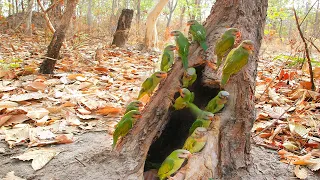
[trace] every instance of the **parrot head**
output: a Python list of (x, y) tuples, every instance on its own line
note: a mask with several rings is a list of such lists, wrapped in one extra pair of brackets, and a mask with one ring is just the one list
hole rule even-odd
[(132, 111), (129, 111), (126, 115), (128, 114), (131, 118), (136, 119), (138, 119), (142, 117), (141, 113), (139, 111), (135, 110), (130, 110)]
[(219, 94), (218, 94), (220, 99), (227, 100), (230, 94), (226, 91), (220, 91)]
[(196, 24), (196, 20), (189, 20), (187, 23), (188, 27), (189, 26)]
[(182, 33), (179, 31), (175, 30), (171, 32), (170, 35), (173, 36), (178, 36)]
[(242, 47), (247, 50), (251, 53), (253, 52), (254, 48), (254, 43), (250, 40), (244, 40), (241, 44)]
[(195, 68), (189, 68), (185, 71), (187, 71), (187, 75), (191, 76), (195, 74), (196, 72)]
[(135, 107), (142, 107), (143, 105), (144, 104), (140, 101), (136, 100), (132, 102), (132, 105)]
[(184, 88), (183, 88), (179, 90), (180, 95), (183, 99), (186, 95), (189, 95), (191, 93), (188, 89)]
[(173, 45), (168, 45), (165, 49), (165, 50), (172, 51), (177, 50), (177, 47)]
[(230, 28), (225, 32), (228, 34), (230, 34), (236, 37), (237, 38), (241, 37), (241, 32), (236, 28)]
[(214, 119), (214, 114), (210, 112), (204, 111), (203, 112), (202, 116), (201, 114), (202, 117), (200, 118), (204, 118), (202, 119), (213, 121)]
[(192, 155), (188, 150), (180, 149), (176, 150), (172, 153), (174, 153), (178, 156), (176, 157), (182, 159), (187, 159), (191, 157)]
[(200, 137), (204, 136), (206, 134), (207, 130), (206, 128), (202, 127), (197, 127), (193, 133), (195, 136)]
[(163, 79), (167, 77), (167, 73), (162, 71), (157, 71), (159, 72), (155, 72), (154, 74), (156, 78)]

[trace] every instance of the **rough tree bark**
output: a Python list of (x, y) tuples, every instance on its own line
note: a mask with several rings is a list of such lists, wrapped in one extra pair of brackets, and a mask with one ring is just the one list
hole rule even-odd
[(131, 23), (133, 18), (133, 15), (134, 11), (130, 9), (123, 9), (118, 21), (118, 25), (115, 33), (114, 36), (112, 44), (116, 45), (118, 47), (124, 47), (128, 39), (129, 33), (131, 27)]
[(60, 50), (62, 45), (65, 38), (65, 35), (70, 23), (71, 19), (76, 7), (78, 0), (68, 0), (66, 8), (61, 20), (59, 27), (57, 29), (54, 34), (50, 44), (48, 47), (47, 56), (45, 60), (41, 63), (39, 72), (45, 74), (53, 74), (54, 69), (57, 59), (58, 59)]
[(169, 0), (159, 0), (159, 1), (152, 11), (149, 14), (146, 21), (146, 28), (144, 44), (147, 49), (157, 47), (158, 38), (157, 37), (157, 31), (156, 24), (158, 17)]
[[(229, 82), (224, 89), (231, 94), (228, 103), (222, 112), (217, 115), (212, 127), (209, 131), (208, 140), (205, 147), (200, 153), (196, 153), (178, 173), (188, 180), (199, 180), (211, 178), (218, 179), (241, 179), (243, 175), (251, 176), (246, 169), (250, 161), (249, 157), (250, 143), (250, 131), (255, 118), (254, 103), (254, 94), (257, 63), (263, 32), (264, 23), (266, 18), (267, 0), (241, 0), (217, 0), (204, 24), (207, 31), (207, 42), (209, 46), (206, 57), (211, 60), (214, 56), (213, 51), (215, 42), (225, 30), (225, 27), (236, 27), (240, 29), (244, 39), (251, 39), (255, 45), (255, 50), (244, 69), (237, 74), (231, 77)], [(57, 178), (62, 179), (117, 179), (130, 180), (143, 179), (144, 168), (146, 159), (152, 157), (161, 158), (160, 162), (164, 160), (165, 156), (160, 157), (160, 154), (165, 155), (182, 144), (188, 134), (188, 130), (194, 119), (188, 110), (175, 111), (171, 108), (172, 100), (176, 97), (181, 86), (180, 80), (184, 72), (181, 61), (177, 60), (168, 74), (167, 79), (161, 82), (158, 88), (142, 111), (142, 117), (124, 139), (118, 145), (115, 151), (110, 151), (111, 141), (107, 148), (101, 148), (102, 144), (106, 146), (108, 139), (97, 139), (94, 134), (91, 139), (96, 145), (83, 151), (79, 148), (71, 150), (78, 151), (76, 156), (67, 150), (60, 155), (68, 158), (68, 162), (54, 159), (43, 169), (35, 172), (27, 178), (41, 177), (41, 179)], [(195, 93), (195, 102), (201, 109), (219, 90), (220, 69), (216, 72), (203, 64), (203, 51), (196, 43), (190, 47), (189, 61), (190, 66), (197, 66), (198, 81), (189, 89)], [(179, 133), (174, 136), (168, 136), (169, 141), (163, 141), (155, 152), (154, 147), (158, 140), (163, 138), (168, 133)], [(13, 165), (21, 170), (28, 172), (24, 165), (20, 162)], [(168, 145), (176, 140), (180, 142), (172, 146)], [(175, 122), (176, 128), (170, 129)], [(244, 72), (248, 73), (245, 79)]]

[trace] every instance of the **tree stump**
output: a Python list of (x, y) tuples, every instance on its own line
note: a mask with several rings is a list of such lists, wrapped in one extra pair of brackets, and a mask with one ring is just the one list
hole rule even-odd
[(128, 39), (130, 27), (131, 27), (131, 23), (133, 18), (133, 13), (134, 11), (130, 9), (123, 9), (121, 14), (119, 18), (117, 28), (115, 33), (114, 36), (112, 44), (116, 45), (118, 47), (124, 47)]
[(70, 24), (71, 19), (78, 1), (79, 0), (69, 0), (66, 7), (65, 12), (63, 15), (59, 26), (55, 32), (49, 46), (48, 47), (47, 56), (45, 60), (41, 63), (39, 72), (43, 74), (53, 74), (54, 69), (56, 62), (58, 59), (60, 50), (62, 45), (65, 38), (66, 33)]

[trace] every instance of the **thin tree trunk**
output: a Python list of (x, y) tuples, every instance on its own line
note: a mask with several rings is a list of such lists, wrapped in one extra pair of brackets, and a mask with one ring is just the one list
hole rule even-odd
[(24, 6), (24, 2), (25, 1), (21, 0), (21, 4), (22, 12), (25, 12)]
[(113, 34), (115, 30), (114, 28), (115, 26), (115, 19), (116, 17), (115, 12), (118, 7), (118, 3), (117, 0), (112, 0), (112, 7), (109, 23), (109, 28), (110, 34)]
[(169, 0), (160, 0), (156, 6), (154, 8), (149, 14), (147, 18), (146, 25), (145, 39), (144, 44), (147, 49), (152, 48), (156, 48), (157, 46), (158, 39), (157, 34), (157, 30), (156, 25), (158, 17)]
[(50, 20), (46, 10), (45, 10), (40, 1), (41, 0), (37, 0), (38, 7), (39, 5), (44, 14), (44, 17), (46, 21), (46, 23), (52, 33), (55, 33), (55, 29), (53, 25)]
[(182, 27), (182, 24), (184, 19), (186, 7), (184, 5), (181, 9), (180, 17), (179, 24), (179, 29), (183, 28)]
[(16, 12), (17, 14), (19, 11), (18, 0), (15, 0)]
[[(169, 9), (169, 13), (166, 27), (168, 28), (170, 25), (170, 24), (172, 17), (173, 14), (175, 9), (176, 9), (178, 1), (179, 0), (172, 0), (170, 1), (169, 1), (168, 5)], [(175, 1), (175, 5), (174, 3)]]
[(32, 9), (34, 4), (34, 0), (29, 0), (27, 12), (26, 15), (27, 13), (26, 25), (26, 29), (25, 33), (30, 36), (32, 35)]
[(91, 31), (92, 25), (92, 17), (93, 19), (92, 14), (92, 0), (89, 0), (88, 2), (87, 17), (87, 22), (89, 27), (89, 31)]
[(78, 0), (68, 0), (66, 8), (59, 26), (55, 32), (53, 36), (52, 40), (49, 46), (48, 45), (47, 58), (41, 63), (39, 72), (43, 74), (53, 74), (54, 69), (57, 59), (58, 61), (60, 49), (62, 45), (65, 38), (66, 31), (67, 31), (70, 24), (71, 19), (76, 7)]
[(137, 9), (136, 17), (137, 27), (137, 31), (136, 31), (138, 36), (140, 36), (140, 30), (141, 16), (141, 0), (137, 0), (137, 7), (136, 5)]
[(8, 11), (9, 15), (10, 15), (14, 14), (12, 13), (12, 9), (10, 3), (11, 5), (10, 0), (8, 0), (9, 6), (9, 10)]
[(320, 11), (319, 4), (320, 6), (320, 1), (318, 1), (317, 6), (316, 14), (315, 17), (315, 21), (313, 29), (313, 36), (316, 38), (320, 37), (319, 36), (319, 25), (320, 27), (319, 18)]
[(4, 15), (3, 14), (2, 12), (3, 4), (3, 0), (0, 0), (0, 16)]

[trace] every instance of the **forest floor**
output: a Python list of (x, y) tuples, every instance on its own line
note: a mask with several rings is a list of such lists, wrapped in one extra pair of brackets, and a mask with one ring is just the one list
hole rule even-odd
[[(75, 36), (69, 41), (67, 49), (63, 48), (61, 55), (63, 59), (58, 61), (54, 75), (46, 76), (37, 74), (37, 69), (45, 54), (49, 39), (44, 37), (40, 31), (37, 36), (29, 37), (19, 34), (0, 34), (0, 67), (0, 76), (2, 80), (0, 84), (0, 156), (0, 178), (12, 176), (11, 170), (19, 177), (28, 179), (81, 179), (85, 174), (92, 173), (91, 179), (97, 179), (107, 175), (103, 172), (90, 172), (87, 160), (102, 152), (111, 150), (113, 128), (121, 118), (125, 105), (136, 97), (143, 81), (147, 77), (158, 68), (160, 54), (156, 52), (141, 52), (132, 47), (125, 49), (115, 48), (105, 44), (111, 40), (94, 38), (84, 35)], [(252, 148), (251, 153), (253, 162), (243, 179), (291, 179), (298, 175), (301, 179), (309, 174), (308, 179), (318, 179), (320, 164), (319, 153), (320, 141), (320, 98), (319, 89), (320, 81), (316, 81), (317, 91), (311, 91), (306, 66), (300, 67), (294, 64), (301, 59), (288, 57), (295, 56), (287, 46), (281, 49), (265, 43), (261, 49), (257, 80), (256, 99), (257, 118), (253, 128)], [(319, 80), (320, 66), (315, 62), (318, 66), (313, 72)]]

